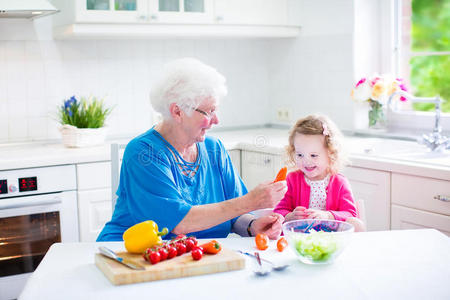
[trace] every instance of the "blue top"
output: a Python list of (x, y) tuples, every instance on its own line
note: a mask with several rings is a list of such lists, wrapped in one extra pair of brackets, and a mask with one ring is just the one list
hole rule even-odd
[[(218, 139), (207, 136), (204, 142), (197, 143), (198, 154), (197, 161), (193, 163), (186, 162), (174, 147), (169, 144), (154, 128), (133, 139), (126, 147), (121, 166), (119, 187), (116, 193), (118, 197), (112, 218), (105, 226), (96, 241), (122, 241), (123, 232), (133, 225), (146, 220), (152, 220), (156, 222), (160, 230), (166, 226), (170, 233), (185, 216), (192, 206), (220, 202), (247, 194), (247, 190), (239, 175), (235, 172), (230, 158), (222, 143)], [(190, 233), (199, 238), (216, 238), (225, 237), (229, 234), (236, 218), (202, 231)], [(163, 238), (167, 239), (175, 236), (171, 233)], [(198, 165), (198, 171), (194, 171)]]

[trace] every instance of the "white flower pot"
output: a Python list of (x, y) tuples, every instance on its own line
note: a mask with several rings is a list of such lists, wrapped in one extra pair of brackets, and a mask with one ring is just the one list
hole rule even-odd
[(59, 129), (62, 135), (62, 139), (63, 145), (67, 147), (74, 148), (88, 147), (103, 144), (105, 140), (107, 131), (107, 127), (97, 128), (79, 128), (69, 125), (64, 125)]

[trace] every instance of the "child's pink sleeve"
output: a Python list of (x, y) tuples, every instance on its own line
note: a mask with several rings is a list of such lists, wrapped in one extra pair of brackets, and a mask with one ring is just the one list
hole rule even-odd
[(338, 210), (336, 211), (330, 210), (336, 220), (343, 221), (350, 217), (358, 217), (358, 215), (349, 182), (347, 181), (345, 177), (341, 177), (342, 179), (342, 184), (339, 191), (338, 196)]
[(283, 199), (280, 200), (280, 201), (274, 209), (274, 212), (278, 213), (284, 216), (285, 216), (290, 212), (292, 212), (295, 208), (293, 196), (293, 177), (288, 175), (286, 180), (287, 180), (288, 189)]

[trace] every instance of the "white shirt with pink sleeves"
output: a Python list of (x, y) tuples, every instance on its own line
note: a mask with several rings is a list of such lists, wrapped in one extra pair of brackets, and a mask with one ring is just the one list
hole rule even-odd
[(305, 177), (305, 182), (309, 185), (311, 189), (310, 196), (309, 208), (321, 210), (326, 210), (326, 202), (327, 194), (326, 189), (328, 185), (330, 177), (328, 174), (323, 180), (312, 181)]

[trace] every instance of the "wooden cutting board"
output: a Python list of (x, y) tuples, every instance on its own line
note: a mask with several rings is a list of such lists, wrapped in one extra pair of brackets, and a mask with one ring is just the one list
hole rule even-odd
[(116, 253), (121, 257), (130, 259), (139, 264), (145, 267), (145, 270), (134, 270), (123, 265), (98, 253), (95, 254), (95, 264), (114, 285), (121, 285), (141, 282), (152, 281), (175, 278), (192, 276), (243, 269), (245, 266), (245, 259), (240, 255), (229, 249), (223, 248), (218, 254), (212, 255), (204, 254), (201, 260), (197, 261), (192, 259), (191, 253), (184, 254), (180, 256), (152, 265), (143, 258), (142, 255), (125, 252)]

